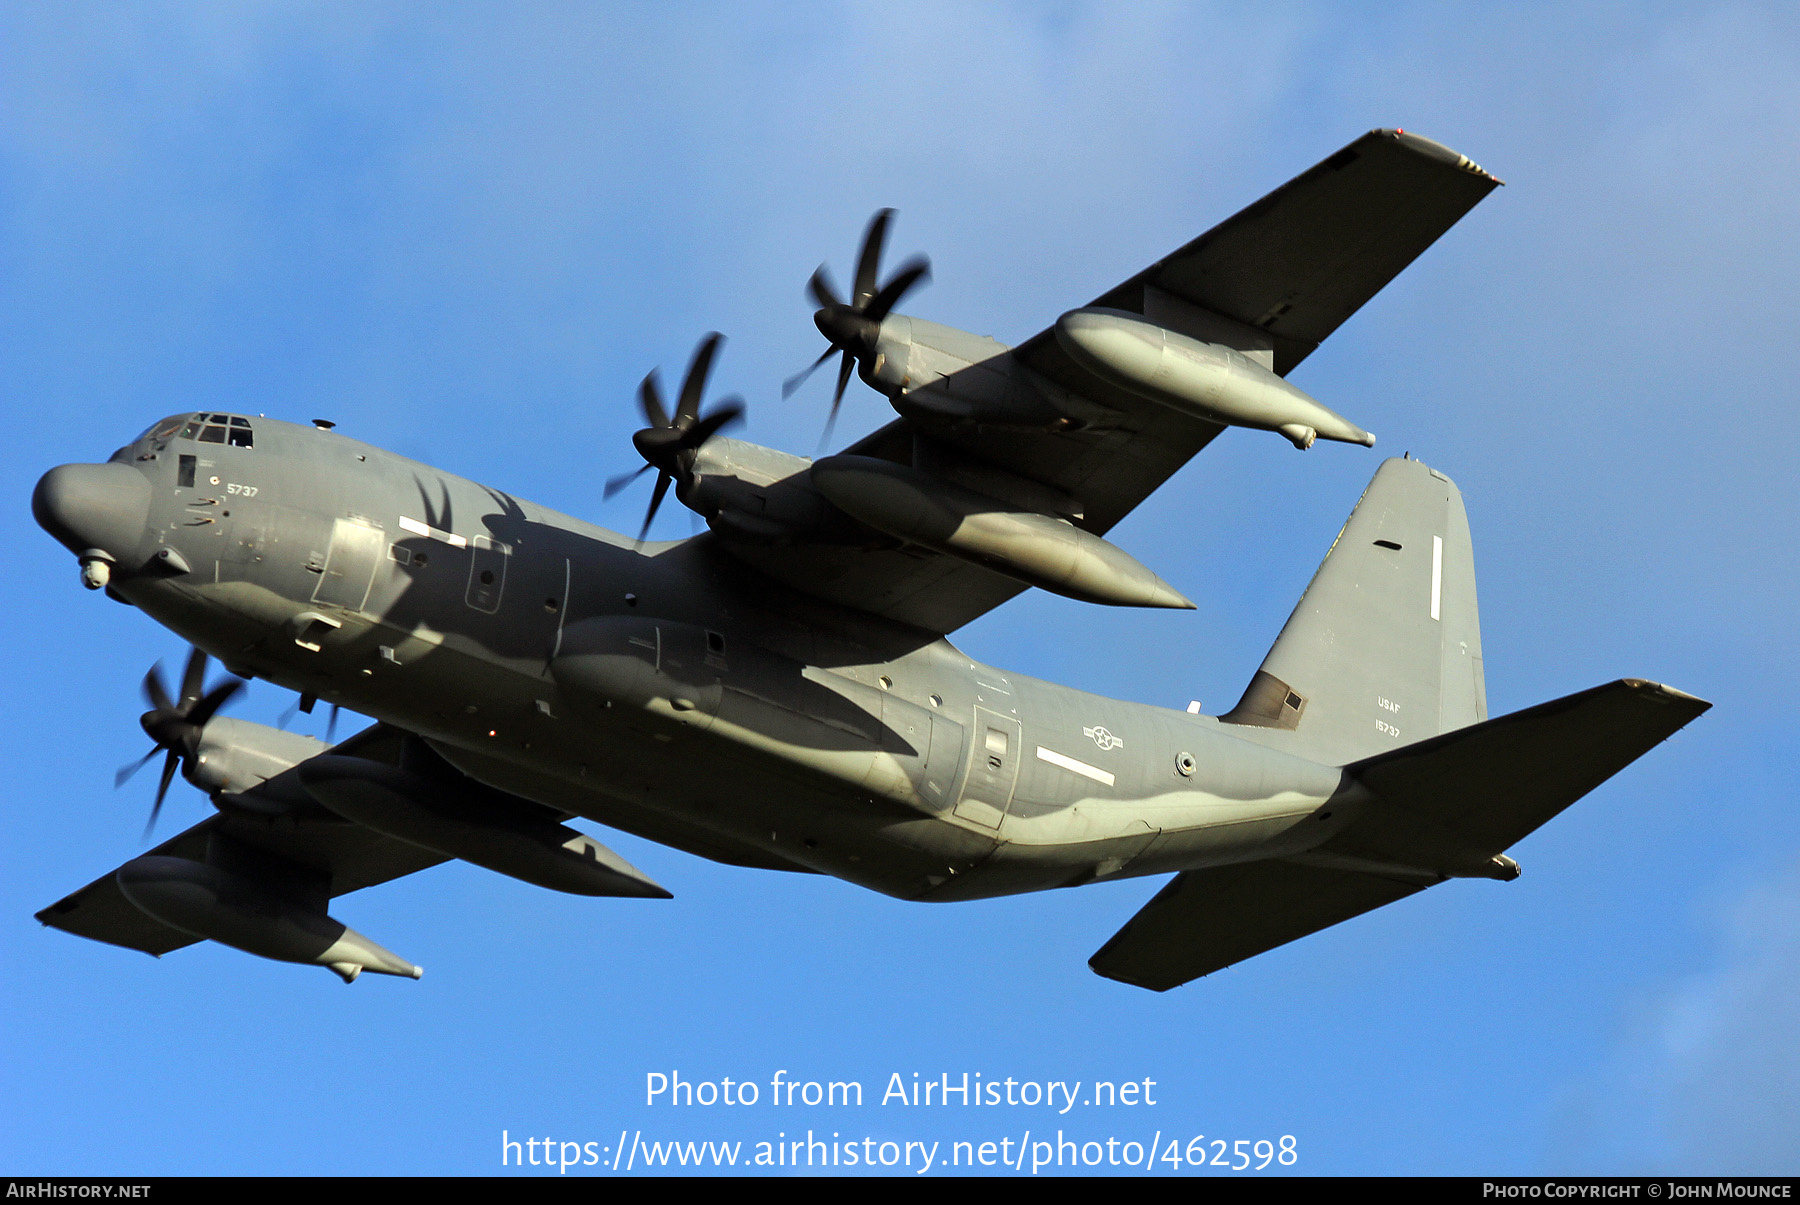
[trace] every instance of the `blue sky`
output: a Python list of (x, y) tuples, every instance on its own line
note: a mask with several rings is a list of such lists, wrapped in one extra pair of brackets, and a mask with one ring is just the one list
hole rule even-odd
[[(10, 1173), (496, 1173), (501, 1137), (761, 1140), (802, 1129), (951, 1144), (1063, 1127), (1073, 1137), (1296, 1138), (1302, 1173), (1788, 1172), (1800, 1159), (1800, 814), (1796, 812), (1795, 301), (1800, 264), (1800, 18), (1789, 5), (455, 5), (21, 5), (0, 10), (0, 396), (12, 621), (1, 631), (10, 729), (0, 830), (14, 866), (0, 884), (0, 1169)], [(338, 421), (345, 432), (620, 530), (634, 528), (645, 490), (601, 502), (602, 480), (633, 466), (634, 385), (654, 365), (675, 376), (703, 331), (729, 335), (714, 387), (747, 395), (750, 439), (810, 453), (829, 397), (824, 376), (786, 403), (778, 385), (820, 350), (801, 287), (822, 258), (844, 280), (869, 213), (898, 208), (890, 256), (928, 251), (936, 274), (908, 311), (1016, 343), (1373, 127), (1401, 125), (1454, 146), (1508, 181), (1294, 374), (1298, 385), (1382, 437), (1380, 452), (1229, 432), (1117, 529), (1116, 539), (1200, 605), (1197, 613), (1136, 614), (1030, 594), (955, 636), (979, 660), (1120, 697), (1219, 711), (1235, 700), (1382, 455), (1411, 451), (1459, 481), (1474, 527), (1491, 710), (1498, 714), (1624, 676), (1652, 677), (1713, 700), (1716, 709), (1516, 848), (1518, 883), (1455, 882), (1163, 996), (1097, 979), (1084, 959), (1156, 889), (1148, 880), (954, 907), (901, 904), (834, 881), (733, 869), (595, 829), (677, 895), (668, 903), (563, 898), (468, 866), (448, 866), (341, 901), (335, 914), (429, 970), (424, 980), (357, 983), (204, 945), (157, 961), (38, 928), (31, 913), (137, 853), (151, 783), (112, 792), (111, 771), (139, 754), (137, 679), (184, 650), (146, 617), (79, 590), (73, 560), (31, 523), (26, 498), (46, 467), (102, 457), (162, 413), (216, 407)], [(1159, 1083), (1155, 1107), (909, 1111), (872, 1103), (891, 1073)], [(861, 1081), (872, 1096), (860, 1111), (645, 1107), (647, 1072)], [(886, 420), (885, 401), (853, 385), (839, 444)], [(234, 712), (271, 721), (292, 699), (262, 684)], [(208, 810), (184, 785), (165, 809), (166, 832)], [(656, 532), (688, 530), (670, 506)]]

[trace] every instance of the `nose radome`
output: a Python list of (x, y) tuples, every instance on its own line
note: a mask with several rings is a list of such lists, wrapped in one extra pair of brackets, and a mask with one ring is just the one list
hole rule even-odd
[(91, 550), (102, 551), (116, 561), (127, 561), (143, 540), (153, 490), (148, 479), (133, 468), (119, 463), (99, 464), (69, 464), (52, 469), (41, 478), (33, 493), (32, 510), (37, 523), (77, 556)]

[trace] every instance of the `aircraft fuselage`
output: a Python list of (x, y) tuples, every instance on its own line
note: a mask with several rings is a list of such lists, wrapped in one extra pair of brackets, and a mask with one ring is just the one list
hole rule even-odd
[(974, 663), (941, 637), (807, 597), (764, 578), (704, 539), (647, 545), (346, 437), (259, 417), (215, 423), (195, 414), (159, 424), (103, 465), (55, 469), (39, 487), (39, 518), (117, 594), (239, 672), (344, 706), (420, 735), (463, 772), (493, 787), (723, 862), (830, 874), (897, 897), (945, 901), (1301, 853), (1339, 831), (1357, 809), (1343, 772), (1243, 738), (1215, 718), (1105, 698)]

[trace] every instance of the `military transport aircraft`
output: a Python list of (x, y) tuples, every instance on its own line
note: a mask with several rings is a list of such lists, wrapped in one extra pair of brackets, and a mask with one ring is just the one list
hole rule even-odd
[[(946, 636), (1031, 586), (1107, 607), (1193, 605), (1105, 533), (1229, 425), (1273, 432), (1305, 450), (1316, 438), (1372, 446), (1374, 438), (1285, 379), (1324, 338), (1500, 182), (1456, 151), (1402, 130), (1376, 130), (1016, 348), (896, 312), (928, 269), (921, 258), (878, 280), (889, 214), (870, 223), (847, 295), (820, 269), (808, 286), (837, 372), (833, 417), (852, 371), (889, 398), (899, 418), (836, 455), (811, 460), (720, 436), (742, 404), (701, 405), (718, 337), (703, 339), (671, 412), (653, 373), (642, 386), (636, 447), (656, 482), (636, 541), (331, 432), (247, 415), (193, 412), (162, 419), (102, 464), (67, 464), (44, 475), (32, 498), (36, 520), (78, 558), (83, 584), (139, 608), (196, 646), (177, 688), (150, 671), (142, 726), (163, 758), (157, 810), (177, 770), (211, 797), (217, 813), (39, 913), (44, 924), (158, 956), (206, 938), (272, 959), (416, 977), (420, 969), (327, 914), (333, 899), (456, 857), (550, 889), (594, 896), (668, 897), (666, 889), (566, 821), (578, 816), (724, 863), (835, 876), (907, 900), (954, 901), (1140, 876), (1175, 876), (1089, 962), (1100, 975), (1162, 991), (1453, 877), (1516, 878), (1506, 849), (1704, 711), (1710, 704), (1650, 681), (1626, 679), (1493, 720), (1487, 717), (1470, 534), (1458, 490), (1442, 472), (1410, 458), (1384, 462), (1236, 707), (1217, 717), (1101, 698), (970, 661)], [(334, 745), (217, 714), (241, 682), (205, 685), (207, 653), (232, 671), (377, 718), (374, 726)], [(682, 542), (642, 542), (670, 487), (710, 530)]]

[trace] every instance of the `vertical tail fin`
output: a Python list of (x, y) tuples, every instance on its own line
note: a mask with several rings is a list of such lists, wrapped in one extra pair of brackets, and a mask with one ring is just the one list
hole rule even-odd
[(1346, 764), (1484, 720), (1487, 715), (1471, 539), (1460, 493), (1448, 478), (1418, 461), (1391, 459), (1382, 464), (1237, 706), (1219, 718), (1265, 740), (1327, 764)]

